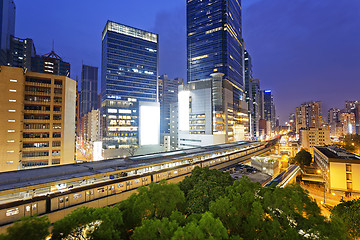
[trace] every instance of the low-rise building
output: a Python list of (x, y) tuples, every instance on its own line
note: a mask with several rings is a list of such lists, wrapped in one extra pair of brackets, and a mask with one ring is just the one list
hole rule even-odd
[(325, 183), (325, 191), (333, 193), (341, 196), (350, 197), (360, 197), (360, 156), (352, 154), (344, 150), (334, 146), (328, 147), (314, 147), (314, 159), (319, 168), (322, 173), (323, 178)]
[(315, 146), (324, 146), (329, 145), (331, 144), (330, 135), (330, 130), (327, 128), (309, 128), (305, 129), (302, 129), (300, 133), (301, 147), (310, 152), (313, 156), (313, 150)]

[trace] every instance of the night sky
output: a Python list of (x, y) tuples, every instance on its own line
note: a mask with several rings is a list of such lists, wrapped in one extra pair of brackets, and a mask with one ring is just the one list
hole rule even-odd
[[(262, 89), (273, 89), (277, 112), (282, 122), (287, 121), (290, 113), (304, 101), (317, 100), (323, 101), (323, 113), (327, 116), (327, 110), (332, 107), (344, 108), (344, 100), (360, 100), (360, 0), (354, 0), (243, 0), (243, 35), (248, 50), (252, 56), (254, 77), (260, 79)], [(51, 52), (53, 39), (55, 43), (55, 51), (66, 61), (71, 62), (71, 78), (81, 77), (81, 63), (101, 67), (101, 34), (107, 19), (160, 34), (160, 47), (159, 74), (167, 74), (171, 77), (186, 77), (186, 0), (63, 0), (59, 1), (37, 0), (15, 0), (16, 8), (16, 37), (33, 38), (38, 55)]]

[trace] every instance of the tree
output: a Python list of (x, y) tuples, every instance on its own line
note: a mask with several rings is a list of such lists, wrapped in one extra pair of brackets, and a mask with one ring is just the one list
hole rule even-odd
[(91, 239), (120, 239), (125, 236), (125, 232), (123, 230), (123, 224), (122, 215), (119, 209), (106, 207), (100, 208), (94, 208), (82, 207), (75, 210), (64, 218), (54, 223), (52, 234), (52, 240), (59, 240), (65, 238), (81, 239), (86, 239), (86, 236), (90, 236)]
[(228, 235), (226, 229), (220, 220), (214, 218), (212, 213), (208, 212), (205, 212), (199, 221), (195, 220), (190, 222), (183, 227), (179, 227), (175, 233), (172, 239), (176, 240), (178, 239), (191, 240), (214, 239), (228, 239)]
[(0, 240), (15, 240), (19, 239), (24, 240), (40, 240), (45, 239), (45, 237), (49, 235), (49, 231), (48, 230), (50, 226), (50, 221), (49, 221), (47, 216), (37, 217), (38, 216), (34, 216), (32, 217), (24, 217), (22, 218), (18, 221), (14, 223), (14, 225), (7, 228), (7, 233), (0, 236)]
[(230, 235), (237, 235), (246, 239), (303, 239), (307, 238), (314, 239), (346, 239), (346, 234), (343, 233), (343, 228), (339, 224), (328, 221), (321, 214), (321, 212), (315, 201), (309, 198), (306, 192), (299, 185), (293, 185), (282, 188), (277, 188), (263, 187), (259, 184), (250, 182), (249, 178), (241, 178), (242, 180), (234, 182), (234, 184), (226, 189), (226, 193), (217, 200), (210, 203), (210, 210), (215, 216), (220, 218), (225, 227), (229, 230)]
[(136, 240), (157, 239), (162, 240), (171, 239), (171, 238), (176, 230), (178, 229), (179, 225), (175, 220), (171, 221), (167, 218), (162, 218), (161, 220), (159, 219), (146, 219), (142, 222), (141, 226), (136, 227), (132, 236), (132, 239)]
[(216, 200), (217, 198), (225, 193), (225, 187), (232, 185), (233, 181), (234, 181), (229, 174), (219, 171), (215, 169), (211, 171), (208, 167), (204, 168), (196, 167), (192, 172), (192, 174), (179, 183), (180, 189), (184, 192), (186, 199), (187, 206), (185, 211), (188, 213), (202, 213), (208, 210), (210, 201)]
[(304, 168), (304, 166), (310, 166), (310, 165), (312, 162), (312, 156), (309, 152), (304, 149), (301, 149), (301, 151), (299, 151), (293, 159), (294, 162), (298, 164), (301, 168)]
[(353, 238), (360, 238), (360, 199), (355, 199), (351, 201), (342, 201), (341, 203), (334, 207), (331, 213), (331, 218), (333, 221), (337, 219), (341, 219), (345, 225), (345, 227), (349, 235)]
[(125, 228), (128, 232), (129, 236), (135, 227), (140, 226), (143, 219), (150, 219), (154, 218), (161, 219), (165, 217), (170, 217), (173, 211), (183, 211), (185, 200), (184, 193), (182, 192), (177, 184), (167, 183), (166, 181), (162, 181), (159, 183), (152, 183), (146, 187), (145, 186), (138, 189), (138, 193), (132, 195), (126, 200), (125, 200), (115, 206), (123, 212), (123, 217)]

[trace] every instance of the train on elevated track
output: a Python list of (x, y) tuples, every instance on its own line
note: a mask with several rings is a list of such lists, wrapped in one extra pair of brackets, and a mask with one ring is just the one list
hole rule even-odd
[(78, 206), (101, 206), (112, 205), (127, 198), (138, 187), (165, 180), (176, 182), (180, 181), (192, 171), (196, 166), (220, 169), (229, 165), (247, 160), (253, 155), (268, 152), (273, 142), (244, 142), (230, 143), (154, 154), (106, 160), (94, 162), (89, 162), (9, 172), (0, 173), (0, 227), (11, 223), (24, 216), (51, 214), (68, 208), (67, 213)]

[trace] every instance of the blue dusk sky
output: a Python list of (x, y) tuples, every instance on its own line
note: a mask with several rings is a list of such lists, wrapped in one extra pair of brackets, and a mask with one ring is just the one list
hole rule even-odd
[[(344, 100), (360, 100), (360, 0), (242, 0), (243, 36), (248, 50), (252, 57), (254, 77), (260, 79), (262, 89), (272, 89), (274, 96), (277, 113), (282, 123), (287, 121), (289, 113), (294, 112), (295, 107), (306, 101), (315, 100), (323, 101), (323, 114), (327, 116), (327, 110), (332, 107), (344, 108)], [(181, 77), (186, 79), (186, 0), (63, 0), (59, 1), (37, 0), (15, 0), (16, 8), (16, 37), (32, 38), (35, 43), (37, 54), (44, 54), (51, 51), (53, 40), (55, 44), (55, 50), (63, 59), (71, 63), (71, 78), (81, 77), (81, 63), (98, 67), (100, 72), (101, 58), (101, 34), (107, 20), (113, 21), (160, 34), (159, 74), (167, 74), (171, 77)]]

